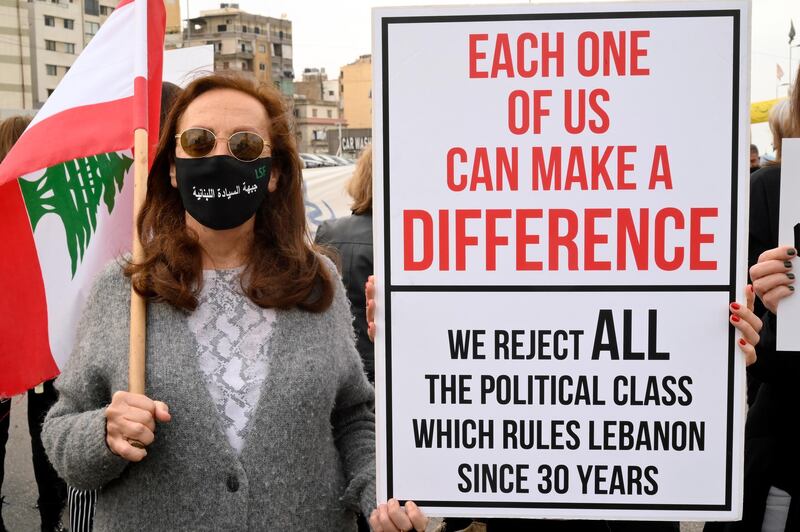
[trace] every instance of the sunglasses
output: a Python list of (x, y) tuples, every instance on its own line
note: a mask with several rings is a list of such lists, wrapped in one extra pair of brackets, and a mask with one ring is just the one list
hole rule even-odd
[(252, 162), (259, 158), (266, 150), (269, 157), (271, 146), (261, 136), (256, 133), (248, 131), (237, 132), (227, 138), (220, 136), (209, 130), (200, 127), (187, 129), (174, 137), (179, 140), (184, 152), (192, 158), (204, 157), (210, 154), (214, 149), (218, 140), (226, 140), (229, 152), (234, 158), (243, 162)]

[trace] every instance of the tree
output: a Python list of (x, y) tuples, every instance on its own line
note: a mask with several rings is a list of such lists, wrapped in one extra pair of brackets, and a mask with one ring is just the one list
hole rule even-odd
[(73, 278), (89, 244), (91, 237), (97, 226), (97, 215), (101, 200), (105, 203), (109, 213), (113, 212), (117, 195), (122, 189), (126, 173), (133, 163), (133, 159), (118, 153), (109, 153), (74, 160), (47, 168), (41, 177), (32, 181), (24, 179), (18, 180), (30, 220), (32, 229), (35, 233), (38, 222), (46, 215), (51, 213), (60, 217), (64, 227), (66, 240), (71, 262), (71, 270)]

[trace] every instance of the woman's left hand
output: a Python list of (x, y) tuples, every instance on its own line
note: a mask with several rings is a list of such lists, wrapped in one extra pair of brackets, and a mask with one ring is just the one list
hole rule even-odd
[(730, 322), (743, 336), (737, 342), (739, 347), (745, 355), (746, 366), (748, 366), (756, 361), (755, 345), (757, 345), (760, 339), (759, 333), (762, 327), (762, 321), (753, 312), (755, 294), (752, 285), (747, 285), (745, 290), (746, 300), (746, 307), (734, 302), (730, 304), (729, 309), (731, 314), (729, 318)]
[(370, 526), (374, 532), (404, 532), (413, 531), (422, 532), (427, 528), (428, 519), (415, 503), (411, 501), (407, 501), (404, 507), (401, 507), (398, 501), (394, 498), (385, 503), (380, 504), (372, 513), (369, 519)]

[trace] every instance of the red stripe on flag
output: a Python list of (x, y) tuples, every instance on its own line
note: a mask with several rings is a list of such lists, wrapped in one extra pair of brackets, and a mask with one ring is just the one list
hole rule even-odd
[(148, 44), (148, 80), (149, 114), (148, 133), (149, 147), (148, 170), (152, 167), (158, 143), (160, 130), (160, 109), (162, 86), (162, 73), (165, 35), (166, 15), (164, 0), (148, 0)]
[(60, 372), (51, 354), (49, 342), (46, 295), (31, 226), (17, 180), (0, 187), (0, 234), (4, 247), (0, 268), (0, 355), (0, 397), (9, 397), (23, 392), (46, 380), (53, 379)]
[[(108, 102), (72, 108), (56, 114), (35, 124), (26, 131), (2, 163), (1, 186), (36, 169), (46, 168), (70, 160), (115, 151), (131, 149), (132, 143), (132, 130), (131, 122), (133, 115), (134, 96)], [(102, 139), (102, 148), (99, 152), (98, 139)], [(65, 134), (69, 135), (69, 139), (64, 138)]]

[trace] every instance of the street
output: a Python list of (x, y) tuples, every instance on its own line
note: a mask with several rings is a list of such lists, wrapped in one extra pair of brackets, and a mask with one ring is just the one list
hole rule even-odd
[(30, 441), (27, 422), (27, 396), (23, 394), (12, 399), (10, 430), (9, 439), (6, 446), (5, 476), (2, 488), (2, 494), (4, 498), (2, 513), (5, 525), (9, 532), (34, 532), (40, 530), (40, 524), (38, 511), (35, 506), (37, 501), (37, 493), (32, 464)]

